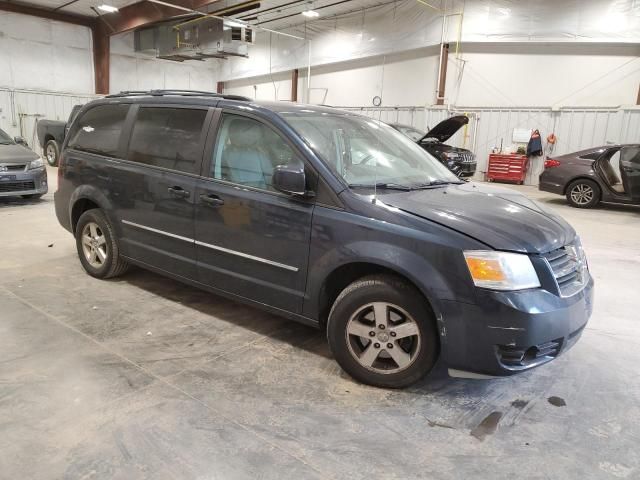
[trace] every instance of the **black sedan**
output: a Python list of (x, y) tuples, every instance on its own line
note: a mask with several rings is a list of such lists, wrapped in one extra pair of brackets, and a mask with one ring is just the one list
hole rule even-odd
[(570, 205), (579, 208), (591, 208), (596, 206), (600, 201), (605, 202), (640, 205), (640, 144), (630, 144), (626, 145), (609, 145), (597, 147), (547, 159), (544, 164), (545, 168), (539, 178), (539, 190), (565, 195)]
[(477, 163), (474, 154), (470, 151), (466, 149), (451, 146), (444, 143), (456, 133), (459, 129), (468, 124), (469, 118), (463, 115), (449, 118), (439, 123), (425, 134), (425, 133), (411, 126), (399, 124), (389, 124), (395, 129), (406, 135), (417, 143), (425, 150), (431, 154), (454, 173), (459, 177), (468, 177), (473, 176), (476, 170)]

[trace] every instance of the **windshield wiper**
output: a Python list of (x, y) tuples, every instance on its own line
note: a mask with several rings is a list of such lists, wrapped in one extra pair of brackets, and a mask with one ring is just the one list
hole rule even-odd
[(394, 190), (406, 191), (410, 191), (413, 189), (406, 185), (384, 182), (373, 184), (349, 184), (349, 188), (369, 188), (373, 189), (374, 188)]
[(466, 182), (460, 181), (449, 181), (439, 180), (435, 180), (430, 182), (413, 186), (414, 189), (420, 189), (427, 188), (435, 186), (453, 185), (457, 185), (465, 183)]

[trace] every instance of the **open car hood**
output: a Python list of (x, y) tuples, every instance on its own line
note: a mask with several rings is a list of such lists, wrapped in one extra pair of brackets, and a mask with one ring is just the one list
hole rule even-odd
[(461, 128), (469, 123), (469, 117), (462, 115), (451, 117), (439, 123), (425, 134), (418, 142), (419, 143), (428, 139), (434, 139), (440, 142), (443, 142), (447, 140), (452, 136)]
[(575, 231), (564, 219), (545, 208), (540, 204), (513, 190), (492, 187), (471, 183), (404, 192), (391, 193), (378, 197), (382, 202), (406, 212), (448, 227), (475, 239), (497, 250), (533, 253), (545, 253), (559, 248), (572, 242), (575, 237)]

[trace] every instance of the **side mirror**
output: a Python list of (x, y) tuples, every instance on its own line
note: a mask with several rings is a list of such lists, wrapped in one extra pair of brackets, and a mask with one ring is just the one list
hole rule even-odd
[(285, 193), (295, 195), (306, 195), (306, 180), (303, 166), (285, 165), (280, 165), (275, 167), (272, 177), (272, 183), (274, 188)]
[(21, 136), (18, 136), (14, 137), (15, 144), (16, 143), (23, 146), (28, 147), (28, 145), (25, 139)]

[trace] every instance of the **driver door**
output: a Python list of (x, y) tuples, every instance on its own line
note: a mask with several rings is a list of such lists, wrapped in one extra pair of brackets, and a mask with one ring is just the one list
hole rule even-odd
[(640, 202), (640, 146), (629, 146), (627, 147), (623, 147), (620, 151), (620, 167), (622, 180), (625, 190), (634, 202)]

